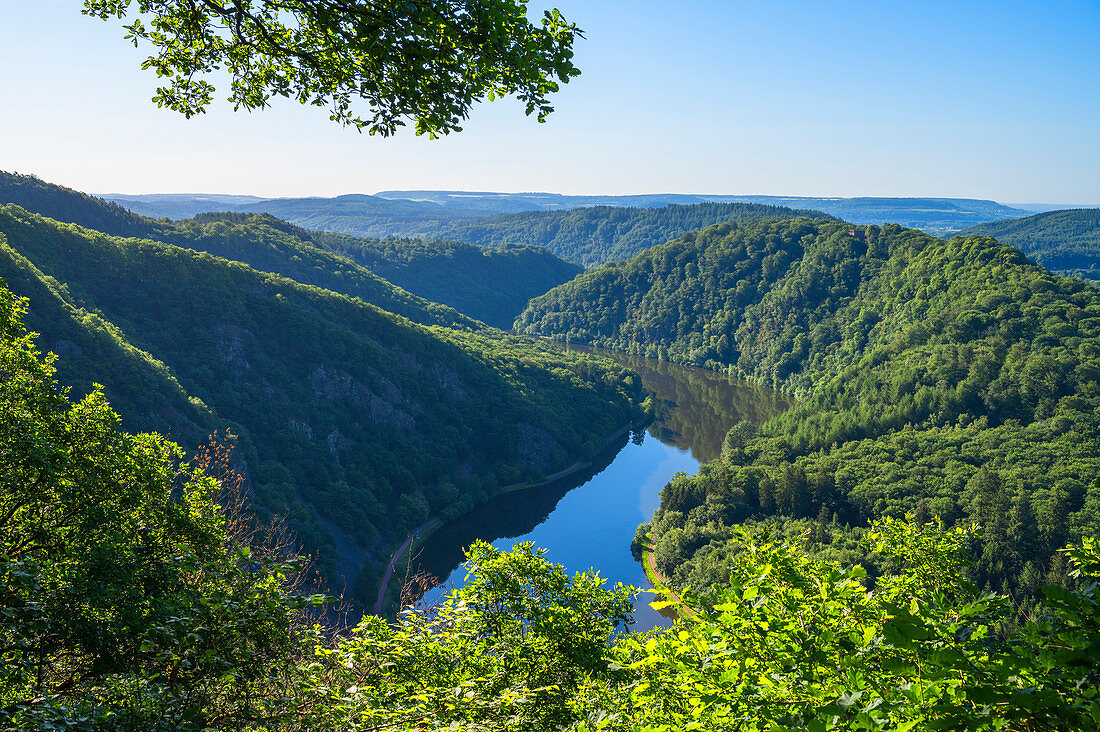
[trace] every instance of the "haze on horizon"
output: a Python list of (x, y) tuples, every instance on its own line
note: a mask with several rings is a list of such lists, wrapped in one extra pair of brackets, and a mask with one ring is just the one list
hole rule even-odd
[(150, 103), (156, 79), (138, 68), (144, 54), (123, 41), (121, 27), (81, 16), (79, 0), (43, 0), (0, 5), (0, 93), (5, 101), (0, 121), (0, 169), (28, 173), (81, 190), (105, 193), (226, 193), (265, 197), (326, 196), (387, 190), (544, 191), (574, 194), (696, 193), (796, 196), (917, 196), (991, 199), (1003, 203), (1100, 205), (1100, 46), (1100, 6), (1090, 0), (1046, 6), (1022, 3), (755, 3), (708, 0), (686, 3), (563, 0), (552, 4), (587, 31), (576, 58), (584, 74), (556, 95), (556, 111), (545, 126), (525, 117), (517, 102), (505, 101), (477, 106), (463, 132), (435, 142), (406, 132), (390, 139), (372, 138), (330, 123), (324, 111), (283, 101), (258, 114), (234, 113), (224, 101), (191, 121)]

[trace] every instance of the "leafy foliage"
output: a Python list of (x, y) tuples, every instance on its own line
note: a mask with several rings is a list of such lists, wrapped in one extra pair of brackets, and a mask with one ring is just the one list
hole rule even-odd
[[(174, 0), (84, 0), (84, 14), (106, 20), (125, 19), (135, 5), (137, 17), (123, 25), (128, 41), (149, 43), (155, 52), (142, 63), (164, 81), (153, 100), (189, 117), (205, 111), (216, 91), (206, 77), (222, 68), (231, 76), (229, 99), (237, 110), (266, 108), (273, 95), (328, 109), (331, 120), (386, 137), (411, 120), (417, 134), (438, 135), (460, 130), (473, 102), (514, 94), (542, 122), (552, 110), (548, 96), (580, 73), (572, 63), (572, 43), (581, 32), (554, 10), (546, 11), (539, 26), (529, 22), (523, 0), (485, 0), (457, 5), (442, 1), (397, 3), (338, 0), (321, 4), (303, 0), (241, 0), (232, 4), (183, 2)], [(369, 108), (364, 117), (352, 107), (360, 101)]]
[(529, 544), (520, 544), (507, 554), (479, 541), (468, 550), (468, 583), (429, 612), (405, 612), (395, 625), (376, 618), (365, 619), (350, 636), (318, 651), (316, 661), (303, 670), (300, 692), (306, 700), (305, 728), (367, 730), (380, 728), (485, 730), (508, 731), (559, 729), (578, 721), (578, 690), (607, 673), (606, 648), (617, 627), (630, 617), (629, 589), (620, 586), (608, 591), (597, 574), (566, 575), (560, 565), (551, 565)]
[(1014, 608), (1007, 596), (981, 592), (965, 578), (965, 560), (972, 530), (884, 519), (867, 534), (867, 548), (878, 552), (895, 567), (868, 592), (862, 567), (846, 567), (807, 555), (799, 544), (760, 542), (742, 535), (743, 549), (732, 561), (729, 581), (671, 630), (647, 636), (624, 636), (613, 649), (614, 664), (622, 672), (609, 683), (592, 683), (586, 695), (590, 723), (581, 729), (732, 730), (1088, 729), (1100, 722), (1097, 590), (1098, 547), (1092, 539), (1070, 553), (1085, 582), (1080, 593), (1057, 588), (1044, 591), (1045, 609), (1016, 629), (1007, 629)]
[(305, 599), (293, 591), (302, 564), (276, 544), (263, 544), (239, 514), (234, 518), (214, 501), (222, 488), (196, 466), (181, 463), (182, 450), (153, 434), (126, 436), (99, 391), (72, 405), (56, 386), (49, 361), (42, 361), (20, 322), (24, 304), (0, 287), (0, 643), (0, 727), (5, 729), (148, 730), (237, 728), (283, 702), (279, 682), (291, 669), (302, 638), (294, 629)]

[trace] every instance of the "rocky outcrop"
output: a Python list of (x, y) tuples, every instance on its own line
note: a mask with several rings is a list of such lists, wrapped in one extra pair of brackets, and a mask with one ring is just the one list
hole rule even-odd
[(220, 360), (228, 366), (231, 371), (238, 380), (252, 368), (245, 356), (244, 337), (250, 334), (248, 330), (232, 325), (222, 324), (214, 327), (214, 333), (217, 338), (215, 345), (215, 350)]
[(288, 428), (305, 436), (308, 440), (312, 442), (314, 438), (312, 427), (305, 421), (291, 418), (287, 420)]
[(334, 429), (326, 438), (326, 442), (331, 453), (337, 456), (339, 452), (350, 448), (355, 442), (342, 435), (338, 429)]
[(458, 376), (455, 372), (447, 368), (438, 362), (435, 362), (432, 367), (432, 372), (442, 386), (458, 399), (464, 399), (467, 395), (466, 389), (464, 389)]
[(564, 464), (568, 458), (566, 451), (549, 433), (542, 429), (526, 423), (518, 423), (517, 428), (518, 437), (517, 450), (517, 461), (526, 468), (534, 468), (545, 473), (551, 468), (558, 467)]
[(373, 424), (390, 424), (406, 429), (413, 429), (415, 422), (411, 414), (398, 406), (404, 400), (400, 389), (376, 372), (375, 387), (381, 394), (345, 373), (320, 366), (310, 374), (310, 383), (316, 396), (330, 401), (342, 401), (363, 409), (366, 418)]

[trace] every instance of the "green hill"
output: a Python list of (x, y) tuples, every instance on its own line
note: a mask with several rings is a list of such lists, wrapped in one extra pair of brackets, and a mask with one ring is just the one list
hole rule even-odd
[[(605, 436), (629, 421), (640, 395), (632, 374), (609, 362), (570, 355), (492, 330), (476, 332), (418, 325), (362, 301), (213, 256), (149, 240), (117, 238), (6, 206), (0, 208), (0, 232), (7, 241), (5, 270), (23, 274), (9, 284), (17, 294), (31, 296), (31, 308), (49, 348), (77, 316), (118, 337), (115, 351), (133, 362), (126, 371), (116, 371), (110, 360), (88, 362), (83, 372), (73, 358), (85, 349), (61, 348), (60, 371), (103, 383), (118, 400), (124, 421), (135, 428), (147, 425), (145, 391), (163, 391), (175, 406), (185, 395), (195, 417), (208, 413), (239, 437), (239, 448), (261, 512), (284, 512), (331, 578), (340, 566), (350, 586), (360, 559), (356, 596), (367, 597), (392, 548), (431, 515), (455, 516), (488, 499), (500, 486), (552, 472), (599, 451)], [(55, 326), (51, 314), (69, 318)]]
[(990, 236), (1018, 248), (1039, 264), (1053, 271), (1092, 280), (1100, 280), (1100, 209), (1076, 209), (1051, 211), (1020, 219), (1013, 219), (978, 225), (959, 232), (963, 236), (976, 235)]
[(43, 181), (35, 176), (17, 174), (0, 171), (0, 203), (15, 204), (29, 211), (46, 215), (59, 221), (73, 223), (117, 236), (150, 236), (158, 229), (154, 221), (130, 211), (116, 203)]
[(312, 237), (319, 245), (358, 263), (389, 281), (434, 302), (444, 303), (469, 316), (498, 327), (508, 328), (531, 299), (573, 278), (582, 271), (581, 267), (563, 260), (541, 247), (511, 244), (485, 248), (461, 242), (394, 238), (366, 239), (313, 231)]
[(978, 521), (986, 531), (977, 550), (979, 579), (1027, 596), (1045, 578), (1056, 583), (1066, 578), (1056, 551), (1069, 539), (1100, 535), (1100, 425), (1100, 292), (1076, 279), (1058, 277), (1028, 262), (1018, 250), (986, 237), (955, 238), (948, 242), (900, 226), (863, 227), (823, 220), (796, 219), (716, 226), (587, 273), (535, 300), (516, 324), (519, 330), (553, 338), (587, 342), (730, 371), (793, 394), (798, 404), (756, 433), (746, 424), (728, 434), (721, 459), (705, 465), (696, 476), (679, 478), (662, 492), (662, 506), (647, 530), (656, 536), (658, 567), (682, 586), (721, 581), (738, 541), (731, 527), (744, 523), (757, 530), (807, 532), (818, 551), (846, 560), (873, 561), (853, 550), (862, 527), (875, 517), (913, 512), (924, 518), (937, 514), (951, 522)]
[(121, 209), (118, 205), (30, 177), (0, 173), (0, 203), (12, 203), (44, 216), (122, 236), (139, 236), (209, 253), (355, 297), (423, 324), (474, 326), (474, 319), (507, 328), (532, 298), (575, 276), (581, 270), (541, 249), (515, 246), (487, 250), (461, 242), (408, 239), (366, 239), (305, 229), (269, 214), (205, 213), (180, 221), (148, 219)]
[(671, 205), (660, 208), (628, 208), (600, 206), (562, 211), (536, 211), (501, 215), (472, 222), (457, 222), (440, 228), (439, 233), (442, 237), (459, 239), (484, 246), (515, 242), (544, 247), (561, 258), (590, 267), (616, 260), (628, 258), (647, 248), (668, 241), (686, 232), (724, 221), (744, 221), (768, 217), (819, 215), (811, 211), (798, 211), (776, 206), (736, 203), (702, 203), (691, 205)]
[(707, 194), (650, 194), (617, 196), (453, 191), (421, 191), (385, 191), (378, 193), (379, 197), (432, 203), (447, 208), (480, 210), (487, 215), (520, 211), (541, 211), (598, 206), (656, 208), (672, 204), (729, 203), (754, 204), (818, 211), (853, 223), (866, 224), (894, 223), (923, 230), (936, 235), (948, 234), (979, 223), (1029, 215), (1030, 211), (980, 199), (892, 197), (826, 197)]
[(207, 405), (190, 397), (167, 366), (147, 352), (133, 346), (117, 327), (97, 313), (79, 306), (64, 284), (44, 273), (14, 249), (0, 235), (0, 280), (12, 290), (30, 299), (32, 305), (26, 316), (26, 326), (37, 334), (40, 347), (57, 355), (56, 367), (58, 380), (69, 387), (72, 398), (81, 398), (92, 392), (94, 383), (104, 384), (107, 397), (116, 410), (126, 415), (126, 426), (132, 431), (156, 431), (184, 444), (193, 444), (209, 435), (218, 425)]

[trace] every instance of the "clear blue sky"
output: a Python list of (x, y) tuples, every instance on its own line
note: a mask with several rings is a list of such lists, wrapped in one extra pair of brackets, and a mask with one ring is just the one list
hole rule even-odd
[(801, 2), (562, 0), (554, 4), (587, 31), (576, 58), (584, 73), (557, 96), (557, 110), (544, 126), (524, 117), (518, 103), (506, 101), (479, 106), (463, 132), (435, 142), (408, 134), (381, 140), (333, 125), (321, 110), (282, 101), (259, 113), (233, 113), (224, 102), (202, 117), (188, 120), (150, 103), (156, 79), (137, 68), (144, 54), (123, 42), (121, 27), (81, 16), (79, 0), (3, 1), (0, 7), (0, 169), (38, 174), (45, 179), (92, 192), (222, 192), (271, 196), (321, 195), (409, 188), (597, 193), (688, 192), (795, 195), (940, 195), (1026, 202), (1100, 204), (1100, 2)]

